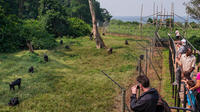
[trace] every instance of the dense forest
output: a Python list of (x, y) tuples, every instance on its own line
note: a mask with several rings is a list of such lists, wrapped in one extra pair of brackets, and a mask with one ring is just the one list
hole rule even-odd
[[(0, 0), (0, 41), (0, 52), (12, 52), (18, 50), (27, 49), (30, 44), (35, 49), (50, 49), (56, 46), (55, 38), (66, 36), (69, 37), (74, 37), (72, 38), (88, 35), (91, 31), (92, 21), (89, 7), (88, 0)], [(101, 25), (103, 22), (110, 21), (111, 17), (110, 13), (105, 9), (100, 7), (100, 2), (93, 0), (93, 6), (95, 10), (97, 22)]]

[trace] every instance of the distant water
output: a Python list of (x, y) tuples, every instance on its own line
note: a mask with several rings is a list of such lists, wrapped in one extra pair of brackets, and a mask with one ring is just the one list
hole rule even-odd
[[(130, 21), (135, 21), (140, 22), (140, 16), (113, 16), (112, 19), (115, 19), (120, 20), (125, 22)], [(184, 21), (185, 23), (184, 18), (186, 21), (187, 17), (180, 17), (182, 18), (178, 17), (175, 17), (175, 22), (179, 22), (184, 23)], [(190, 18), (189, 21), (190, 22), (199, 22), (195, 20)], [(146, 19), (144, 15), (143, 20), (143, 22), (145, 22), (149, 19), (146, 17)]]

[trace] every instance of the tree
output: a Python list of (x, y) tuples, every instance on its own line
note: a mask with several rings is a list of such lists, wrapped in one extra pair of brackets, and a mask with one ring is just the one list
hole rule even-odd
[(200, 6), (199, 8), (200, 4), (200, 0), (191, 0), (186, 6), (186, 10), (187, 12), (191, 17), (200, 21)]
[(103, 22), (110, 22), (110, 21), (112, 17), (112, 16), (107, 9), (103, 8), (102, 7), (101, 12), (103, 18)]
[(39, 19), (44, 22), (46, 29), (50, 34), (54, 34), (57, 37), (67, 35), (68, 31), (67, 33), (69, 26), (69, 22), (68, 24), (67, 18), (63, 5), (64, 4), (63, 0), (41, 0), (40, 3), (39, 13), (40, 17)]
[(149, 24), (153, 23), (153, 19), (152, 18), (148, 18), (147, 23), (151, 23)]
[(92, 0), (88, 0), (91, 14), (92, 18), (92, 22), (93, 28), (92, 33), (93, 31), (94, 38), (96, 42), (96, 46), (98, 49), (102, 48), (106, 48), (105, 44), (104, 44), (103, 40), (100, 35), (98, 29), (96, 19), (95, 13)]
[(23, 18), (26, 19), (36, 19), (38, 17), (39, 11), (38, 10), (40, 5), (39, 2), (41, 0), (25, 0), (24, 3)]

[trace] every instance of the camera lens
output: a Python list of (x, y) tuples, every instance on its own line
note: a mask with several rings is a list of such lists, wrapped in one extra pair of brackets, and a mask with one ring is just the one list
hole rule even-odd
[(137, 85), (137, 89), (140, 89), (140, 87), (141, 86)]

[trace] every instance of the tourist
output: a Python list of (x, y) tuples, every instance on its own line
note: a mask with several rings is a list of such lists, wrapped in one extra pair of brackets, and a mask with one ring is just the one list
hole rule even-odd
[[(145, 75), (141, 75), (137, 77), (137, 82), (139, 83), (131, 88), (132, 92), (132, 94), (130, 104), (131, 109), (136, 112), (156, 112), (156, 108), (158, 99), (159, 99), (159, 95), (156, 89), (150, 87), (150, 83), (148, 77)], [(136, 95), (138, 86), (143, 92), (143, 93), (137, 100)]]
[[(194, 92), (191, 90), (189, 90), (189, 93), (186, 93), (187, 95), (188, 108), (191, 108), (192, 106), (190, 101), (193, 101), (192, 102), (193, 106), (195, 106), (196, 102), (195, 104), (195, 99)], [(188, 80), (186, 84), (187, 89), (189, 89), (195, 86), (195, 82), (192, 80)], [(190, 95), (191, 100), (189, 98)]]
[(177, 28), (175, 32), (176, 38), (176, 40), (179, 40), (180, 38), (180, 34), (178, 29)]

